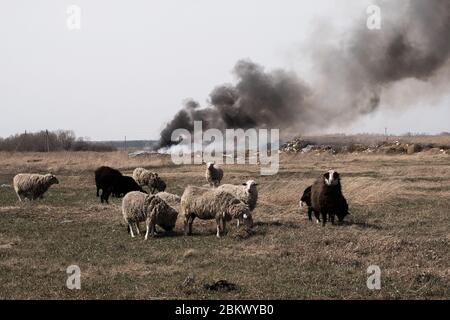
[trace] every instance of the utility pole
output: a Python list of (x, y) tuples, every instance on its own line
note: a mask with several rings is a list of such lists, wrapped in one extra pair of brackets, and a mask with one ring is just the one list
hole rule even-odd
[(388, 128), (386, 126), (385, 128), (385, 135), (386, 141), (388, 141), (388, 137), (387, 132)]
[(126, 152), (127, 149), (127, 138), (125, 135), (124, 142), (124, 148)]
[(49, 145), (49, 132), (50, 131), (46, 130), (46, 142), (47, 152), (51, 151), (50, 150)]

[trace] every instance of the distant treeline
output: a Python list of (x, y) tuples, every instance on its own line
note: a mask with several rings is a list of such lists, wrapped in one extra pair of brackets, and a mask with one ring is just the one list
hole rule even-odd
[(103, 141), (103, 143), (110, 145), (120, 150), (125, 150), (123, 149), (132, 150), (154, 150), (158, 145), (158, 140), (128, 140), (126, 141)]
[(39, 132), (18, 134), (5, 138), (0, 138), (0, 151), (12, 151), (35, 152), (60, 151), (87, 151), (104, 152), (115, 151), (116, 148), (106, 143), (94, 142), (87, 141), (82, 138), (77, 138), (73, 131), (67, 130), (61, 130), (49, 132), (45, 130)]

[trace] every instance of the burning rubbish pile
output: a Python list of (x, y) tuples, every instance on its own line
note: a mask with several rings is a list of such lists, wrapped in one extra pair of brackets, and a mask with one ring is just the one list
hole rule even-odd
[(322, 143), (311, 140), (304, 139), (300, 137), (286, 143), (281, 146), (280, 150), (285, 153), (301, 153), (306, 154), (310, 153), (317, 154), (321, 154), (325, 153), (330, 154), (351, 153), (358, 154), (414, 154), (420, 152), (425, 152), (429, 154), (450, 154), (450, 146), (446, 145), (412, 143), (397, 141), (385, 141), (371, 144), (355, 143)]

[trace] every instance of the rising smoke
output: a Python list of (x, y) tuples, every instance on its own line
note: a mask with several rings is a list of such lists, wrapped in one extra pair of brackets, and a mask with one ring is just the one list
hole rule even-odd
[(278, 128), (287, 132), (304, 133), (311, 129), (322, 127), (331, 121), (352, 122), (361, 115), (375, 112), (382, 101), (383, 94), (397, 83), (409, 79), (427, 82), (441, 74), (445, 75), (444, 79), (448, 80), (450, 73), (450, 0), (411, 0), (379, 5), (383, 12), (405, 12), (398, 16), (386, 14), (383, 18), (382, 30), (369, 30), (363, 20), (343, 45), (311, 45), (309, 49), (314, 54), (317, 77), (308, 85), (294, 73), (283, 70), (267, 71), (261, 66), (248, 60), (238, 61), (233, 70), (237, 83), (217, 86), (210, 94), (209, 105), (204, 109), (195, 101), (189, 100), (161, 132), (160, 147), (167, 147), (174, 143), (170, 141), (172, 131), (181, 128), (193, 131), (193, 121), (202, 120), (204, 129), (211, 128)]

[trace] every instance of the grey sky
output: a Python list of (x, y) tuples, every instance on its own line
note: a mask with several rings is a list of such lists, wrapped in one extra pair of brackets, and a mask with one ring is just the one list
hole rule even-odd
[[(46, 129), (73, 129), (78, 136), (87, 136), (97, 140), (122, 139), (125, 135), (130, 139), (142, 139), (157, 138), (160, 130), (179, 109), (184, 98), (193, 98), (204, 104), (210, 92), (216, 85), (234, 81), (230, 72), (238, 59), (249, 58), (269, 69), (284, 68), (297, 70), (302, 78), (308, 81), (308, 64), (302, 60), (301, 49), (310, 38), (311, 31), (325, 20), (344, 32), (352, 23), (364, 17), (368, 2), (359, 0), (344, 1), (322, 0), (309, 1), (287, 0), (280, 1), (242, 0), (137, 1), (75, 0), (67, 1), (33, 0), (2, 1), (0, 8), (0, 136), (4, 137), (19, 132)], [(338, 131), (349, 132), (383, 132), (386, 125), (393, 133), (450, 131), (450, 95), (446, 98), (437, 102), (435, 106), (419, 105), (393, 112), (383, 108), (346, 128), (327, 127), (324, 132)], [(66, 9), (71, 3), (81, 7), (81, 30), (69, 31), (66, 26)]]

